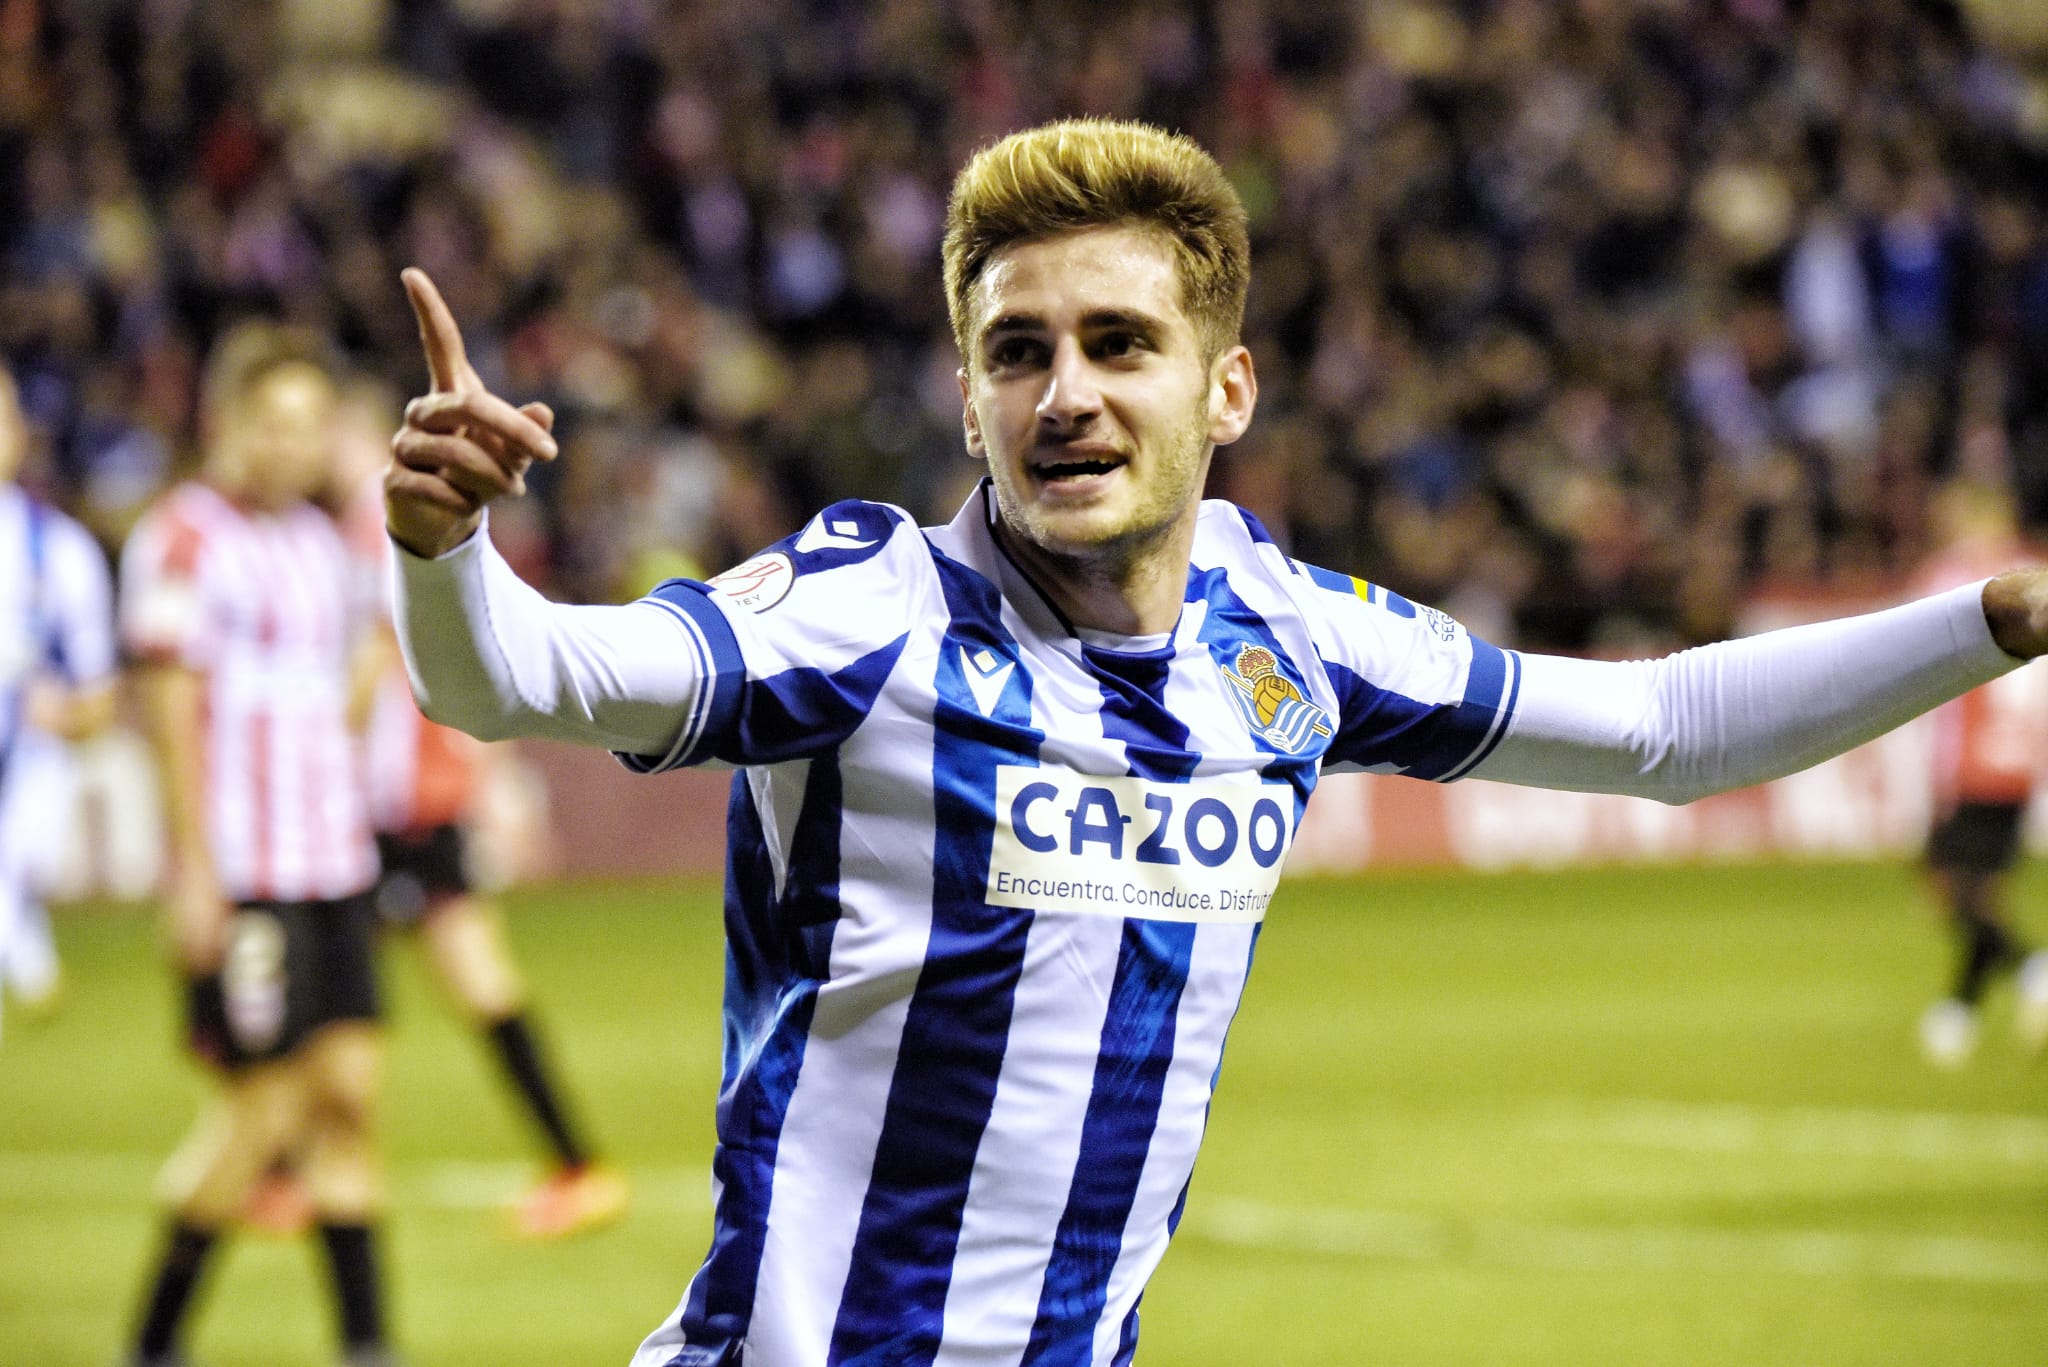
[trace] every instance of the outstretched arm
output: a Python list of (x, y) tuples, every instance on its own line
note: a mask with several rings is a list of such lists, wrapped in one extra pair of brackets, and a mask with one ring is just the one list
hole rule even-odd
[(1789, 774), (1852, 748), (2048, 650), (2048, 573), (2018, 570), (1994, 580), (1877, 613), (1777, 631), (1687, 651), (1656, 661), (1609, 663), (1540, 656), (1524, 656), (1521, 695), (1505, 738), (1473, 776), (1552, 788), (1626, 793), (1675, 803)]
[(667, 754), (712, 680), (707, 655), (676, 616), (648, 606), (569, 606), (552, 603), (520, 580), (480, 532), (491, 500), (524, 492), (524, 472), (534, 460), (553, 459), (552, 414), (540, 403), (517, 408), (489, 392), (468, 362), (455, 321), (427, 275), (413, 268), (402, 276), (418, 321), (433, 390), (408, 404), (385, 480), (387, 527), (397, 548), (394, 617), (415, 695), (428, 717), (485, 739), (533, 735), (642, 754)]

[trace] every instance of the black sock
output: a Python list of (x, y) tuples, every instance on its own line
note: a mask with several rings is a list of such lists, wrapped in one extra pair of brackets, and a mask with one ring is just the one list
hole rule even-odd
[(2016, 964), (2023, 955), (2011, 932), (1999, 922), (1977, 913), (1966, 913), (1958, 918), (1957, 927), (1962, 942), (1959, 968), (1954, 997), (1972, 1006), (1978, 1005), (1993, 974), (2009, 965)]
[(588, 1161), (588, 1151), (575, 1135), (549, 1078), (524, 1013), (496, 1022), (488, 1032), (504, 1068), (546, 1136), (559, 1162), (566, 1167), (580, 1167)]
[(346, 1350), (381, 1347), (384, 1340), (375, 1253), (370, 1226), (322, 1223), (319, 1228), (329, 1261), (343, 1341)]
[(216, 1237), (215, 1233), (173, 1220), (169, 1230), (137, 1339), (138, 1354), (145, 1360), (166, 1355), (172, 1350)]

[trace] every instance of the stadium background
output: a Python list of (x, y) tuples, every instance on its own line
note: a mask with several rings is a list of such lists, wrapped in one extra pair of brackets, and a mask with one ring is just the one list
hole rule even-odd
[[(2048, 94), (2040, 7), (1833, 0), (1473, 0), (1469, 3), (924, 4), (367, 0), (115, 4), (0, 1), (0, 342), (38, 436), (27, 477), (115, 544), (150, 495), (193, 460), (197, 366), (225, 323), (252, 309), (323, 327), (356, 368), (370, 409), (422, 383), (397, 268), (433, 271), (490, 382), (559, 411), (566, 455), (495, 528), (524, 574), (564, 598), (623, 598), (668, 572), (728, 564), (838, 496), (887, 497), (930, 519), (949, 513), (967, 484), (935, 246), (950, 171), (981, 140), (1063, 112), (1133, 114), (1187, 129), (1220, 154), (1253, 210), (1256, 266), (1247, 338), (1261, 362), (1261, 420), (1215, 477), (1304, 557), (1370, 575), (1518, 647), (1629, 655), (1713, 638), (1791, 613), (1888, 599), (1926, 551), (1928, 492), (1951, 472), (2010, 479), (2034, 528), (2048, 518)], [(1147, 1362), (2037, 1362), (2048, 1331), (2048, 1083), (1996, 1049), (1960, 1078), (1919, 1071), (1909, 1030), (1946, 957), (1900, 862), (1784, 863), (1784, 856), (1897, 856), (1925, 824), (1925, 743), (1912, 732), (1800, 782), (1687, 810), (1365, 782), (1319, 803), (1300, 863), (1352, 879), (1301, 878), (1280, 902), (1232, 1049), (1187, 1228), (1147, 1306)], [(494, 1244), (478, 1208), (515, 1187), (521, 1146), (466, 1042), (430, 1007), (401, 955), (392, 1110), (397, 1327), (420, 1363), (612, 1363), (672, 1302), (702, 1248), (716, 1024), (716, 779), (632, 784), (597, 758), (536, 749), (499, 806), (510, 858), (554, 875), (515, 893), (515, 926), (595, 1124), (642, 1177), (642, 1206), (620, 1231), (543, 1251)], [(199, 1087), (173, 1048), (173, 1004), (143, 907), (129, 899), (60, 919), (74, 992), (64, 1016), (0, 1048), (0, 1365), (98, 1363), (112, 1351), (147, 1240), (149, 1180)], [(323, 1314), (300, 1252), (257, 1245), (233, 1254), (197, 1340), (211, 1362), (317, 1362)], [(132, 744), (118, 736), (95, 757), (115, 800), (92, 809), (73, 883), (147, 884)], [(1404, 864), (1556, 864), (1684, 858), (1684, 872), (1387, 873)]]

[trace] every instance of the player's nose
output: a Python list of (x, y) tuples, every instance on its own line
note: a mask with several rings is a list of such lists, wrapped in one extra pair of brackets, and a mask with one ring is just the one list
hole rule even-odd
[(1042, 425), (1064, 431), (1083, 425), (1101, 409), (1102, 401), (1093, 366), (1076, 338), (1061, 338), (1055, 346), (1047, 371), (1044, 390), (1037, 408), (1037, 415)]

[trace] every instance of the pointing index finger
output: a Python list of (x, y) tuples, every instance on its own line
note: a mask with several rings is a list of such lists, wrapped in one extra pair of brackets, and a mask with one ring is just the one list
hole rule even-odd
[(434, 391), (455, 392), (470, 382), (474, 374), (469, 365), (460, 332), (455, 320), (438, 290), (424, 271), (410, 266), (400, 274), (415, 316)]

